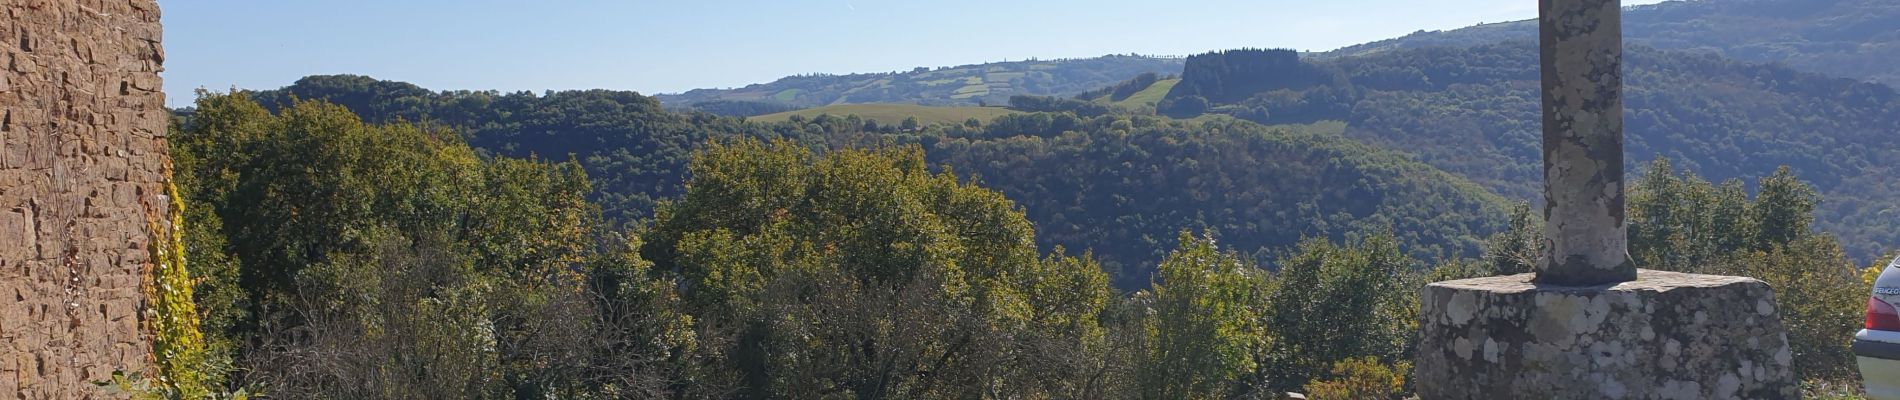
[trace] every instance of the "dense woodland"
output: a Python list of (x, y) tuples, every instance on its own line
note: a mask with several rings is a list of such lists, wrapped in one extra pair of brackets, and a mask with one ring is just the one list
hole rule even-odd
[(1475, 185), (1397, 154), (1350, 140), (1322, 127), (1266, 127), (1242, 121), (1180, 122), (1151, 117), (1075, 119), (1074, 126), (1064, 127), (1068, 114), (1031, 114), (997, 119), (979, 130), (950, 129), (951, 138), (938, 141), (927, 151), (937, 160), (1016, 200), (1035, 223), (1044, 243), (1092, 250), (1112, 272), (1118, 287), (1131, 290), (1146, 287), (1153, 263), (1175, 242), (1173, 232), (1186, 228), (1213, 233), (1227, 245), (1264, 264), (1284, 254), (1305, 237), (1345, 241), (1370, 233), (1394, 234), (1410, 255), (1423, 259), (1475, 255), (1484, 237), (1503, 228), (1508, 204)]
[(1298, 52), (1286, 49), (1236, 49), (1189, 56), (1181, 80), (1166, 97), (1178, 100), (1195, 96), (1199, 102), (1221, 104), (1236, 103), (1253, 97), (1258, 93), (1274, 90), (1304, 91), (1315, 86), (1345, 83), (1338, 72), (1302, 62)]
[(558, 160), (574, 159), (589, 171), (597, 188), (594, 197), (612, 220), (640, 220), (649, 218), (659, 199), (680, 195), (686, 162), (691, 148), (709, 139), (745, 137), (803, 139), (807, 142), (824, 143), (822, 139), (806, 137), (801, 125), (784, 132), (769, 126), (743, 124), (740, 119), (695, 112), (669, 112), (655, 99), (632, 92), (599, 90), (534, 93), (529, 92), (457, 91), (435, 92), (402, 82), (380, 81), (359, 75), (310, 76), (285, 89), (255, 93), (252, 97), (269, 110), (286, 109), (298, 99), (318, 99), (346, 107), (372, 122), (415, 121), (428, 126), (451, 127), (471, 146), (484, 153), (521, 158), (536, 156)]
[[(188, 393), (246, 391), (281, 398), (1269, 398), (1290, 390), (1333, 399), (1390, 398), (1407, 392), (1418, 285), (1434, 280), (1525, 271), (1536, 253), (1537, 222), (1524, 205), (1510, 208), (1474, 257), (1419, 258), (1391, 225), (1354, 223), (1381, 216), (1339, 217), (1341, 236), (1313, 235), (1274, 255), (1232, 243), (1236, 223), (1275, 226), (1305, 217), (1196, 211), (1200, 220), (1110, 221), (1137, 227), (1176, 225), (1139, 290), (1117, 290), (1095, 254), (1078, 248), (1038, 249), (1039, 226), (1012, 197), (1036, 198), (1033, 190), (988, 188), (1094, 185), (1098, 177), (1080, 173), (1072, 183), (987, 175), (972, 181), (935, 164), (928, 152), (981, 153), (962, 148), (1047, 148), (990, 168), (1000, 172), (1090, 159), (1112, 165), (1187, 164), (1182, 174), (1220, 176), (1221, 165), (1255, 174), (1281, 169), (1301, 171), (1274, 179), (1358, 180), (1362, 186), (1308, 201), (1378, 209), (1404, 203), (1357, 191), (1457, 179), (1337, 136), (1273, 130), (1238, 121), (1200, 125), (1154, 118), (1101, 118), (1110, 128), (990, 141), (1007, 119), (941, 130), (939, 138), (884, 130), (885, 142), (817, 148), (788, 139), (714, 138), (690, 147), (682, 188), (638, 223), (609, 224), (588, 194), (596, 190), (582, 162), (484, 155), (451, 131), (409, 122), (365, 123), (345, 107), (299, 99), (272, 111), (241, 93), (206, 93), (172, 134), (185, 231), (182, 237), (205, 345), (168, 351), (200, 355), (191, 375), (161, 370), (160, 388), (196, 388)], [(1865, 286), (1831, 237), (1808, 230), (1815, 192), (1784, 172), (1762, 180), (1751, 199), (1736, 182), (1714, 185), (1659, 163), (1632, 187), (1632, 234), (1636, 255), (1657, 268), (1749, 274), (1776, 284), (1804, 379), (1850, 379), (1844, 339), (1856, 325), (1857, 298), (1838, 289)], [(1101, 188), (1070, 207), (1155, 206), (1186, 200), (1115, 198), (1122, 189)], [(1446, 194), (1433, 214), (1488, 207), (1483, 200)], [(1221, 183), (1188, 181), (1174, 197), (1217, 197)], [(1265, 195), (1245, 211), (1313, 208)], [(1163, 178), (1177, 172), (1150, 167), (1125, 170), (1129, 179)], [(1224, 140), (1189, 147), (1187, 132)], [(1254, 165), (1249, 155), (1289, 164)], [(1478, 190), (1466, 183), (1433, 190)], [(1090, 175), (1115, 171), (1078, 165)]]
[(779, 102), (763, 101), (731, 100), (715, 100), (689, 104), (682, 108), (725, 116), (739, 117), (764, 115), (798, 110), (803, 108)]
[(668, 112), (650, 98), (629, 92), (583, 91), (546, 93), (432, 92), (406, 84), (352, 76), (318, 76), (279, 90), (255, 94), (268, 110), (282, 108), (294, 98), (334, 100), (376, 122), (416, 121), (457, 127), (477, 151), (518, 158), (573, 159), (593, 177), (594, 196), (611, 222), (633, 224), (651, 219), (658, 200), (681, 195), (691, 148), (706, 141), (744, 138), (793, 141), (814, 150), (909, 143), (923, 149), (929, 162), (999, 190), (1017, 201), (1043, 234), (1036, 239), (1044, 251), (1057, 246), (1094, 251), (1122, 289), (1140, 289), (1180, 228), (1209, 229), (1244, 252), (1271, 259), (1307, 237), (1344, 238), (1370, 228), (1390, 228), (1415, 257), (1476, 255), (1478, 241), (1503, 226), (1505, 202), (1476, 186), (1395, 153), (1339, 137), (1336, 128), (1265, 127), (1242, 121), (1189, 122), (1122, 114), (1082, 117), (1058, 105), (1081, 106), (1091, 115), (1112, 111), (1094, 103), (1048, 97), (1018, 97), (1016, 103), (1052, 104), (1043, 112), (1003, 116), (991, 121), (906, 129), (903, 124), (829, 116), (767, 124), (697, 113)]

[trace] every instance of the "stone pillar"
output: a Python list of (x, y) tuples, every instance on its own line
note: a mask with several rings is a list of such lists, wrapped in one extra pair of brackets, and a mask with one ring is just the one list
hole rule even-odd
[(168, 120), (159, 75), (163, 58), (158, 6), (151, 0), (0, 0), (0, 396), (9, 399), (117, 398), (92, 385), (117, 370), (149, 373), (152, 344), (144, 323), (142, 287), (150, 261), (148, 220), (166, 215), (168, 202), (163, 198), (167, 154), (164, 136)]
[(1698, 275), (1636, 269), (1627, 252), (1622, 143), (1620, 4), (1618, 0), (1540, 0), (1544, 131), (1546, 236), (1544, 258), (1534, 273), (1433, 283), (1422, 290), (1416, 388), (1423, 399), (1790, 399), (1798, 396), (1791, 368), (1792, 356), (1770, 287), (1752, 278)]
[(1545, 246), (1542, 261), (1536, 265), (1537, 283), (1585, 286), (1636, 280), (1637, 270), (1627, 251), (1625, 219), (1621, 60), (1620, 0), (1540, 0), (1541, 61), (1543, 124)]

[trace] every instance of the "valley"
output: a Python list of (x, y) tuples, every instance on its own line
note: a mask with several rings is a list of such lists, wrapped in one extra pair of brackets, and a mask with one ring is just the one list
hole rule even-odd
[[(1564, 186), (1603, 199), (1583, 223), (1542, 200), (1552, 168), (1544, 159), (1546, 115), (1535, 20), (1424, 32), (1321, 52), (1281, 49), (1274, 39), (1143, 33), (1178, 42), (1221, 44), (1184, 57), (1129, 54), (920, 67), (888, 72), (818, 71), (737, 87), (658, 93), (570, 85), (561, 90), (445, 89), (360, 71), (306, 75), (287, 84), (200, 91), (146, 136), (166, 151), (133, 150), (164, 170), (163, 189), (95, 190), (75, 212), (94, 219), (93, 199), (156, 197), (171, 205), (148, 213), (150, 240), (110, 245), (149, 252), (161, 279), (142, 288), (162, 329), (152, 339), (153, 378), (121, 372), (98, 386), (148, 398), (584, 398), (757, 399), (784, 398), (1279, 399), (1300, 392), (1318, 399), (1398, 399), (1429, 392), (1457, 368), (1414, 371), (1417, 360), (1515, 360), (1548, 341), (1597, 367), (1683, 349), (1706, 358), (1725, 349), (1686, 337), (1744, 340), (1761, 364), (1743, 377), (1781, 386), (1749, 391), (1856, 400), (1861, 381), (1848, 340), (1861, 328), (1881, 263), (1900, 243), (1900, 106), (1895, 90), (1900, 8), (1881, 0), (1702, 0), (1627, 7), (1625, 50), (1600, 46), (1623, 70), (1591, 69), (1557, 93), (1596, 93), (1619, 103), (1624, 124), (1587, 133), (1614, 142), (1566, 159), (1588, 183)], [(884, 46), (852, 57), (930, 56), (987, 32), (930, 37), (932, 19), (902, 14), (903, 29), (873, 29), (898, 8), (928, 5), (861, 4), (827, 8), (774, 4), (720, 9), (716, 31), (676, 26), (658, 36), (617, 20), (555, 47), (611, 42), (602, 76), (678, 80), (707, 71), (787, 70), (851, 59), (804, 46), (769, 47), (782, 39)], [(1740, 288), (1717, 319), (1741, 333), (1701, 328), (1713, 298), (1619, 280), (1535, 281), (1587, 258), (1619, 273), (1720, 275)], [(127, 157), (119, 142), (69, 141), (10, 109), (0, 121), (0, 167), (54, 153), (85, 162)], [(1010, 40), (979, 42), (1001, 54), (1030, 39), (1079, 40), (1052, 26), (1106, 21), (1040, 10), (1012, 5), (1038, 23), (1009, 27)], [(1516, 305), (1430, 291), (1474, 280), (1499, 284)], [(1595, 292), (1627, 289), (1656, 302), (1614, 300), (1618, 321), (1605, 326)], [(41, 236), (39, 203), (26, 202), (0, 220)], [(117, 121), (134, 111), (81, 105), (61, 118)], [(106, 81), (35, 99), (114, 94)], [(110, 162), (34, 169), (44, 176), (117, 167)], [(143, 78), (116, 82), (120, 95), (156, 90)], [(669, 57), (689, 58), (697, 69), (658, 73)], [(716, 65), (709, 48), (759, 59)], [(1692, 321), (1688, 333), (1652, 330), (1656, 321)], [(1465, 339), (1485, 324), (1512, 325), (1491, 338)], [(24, 38), (43, 54), (82, 52)], [(1160, 5), (1146, 5), (1155, 27), (1170, 23)], [(136, 54), (163, 63), (156, 40)], [(60, 285), (87, 286), (78, 267)], [(503, 49), (510, 41), (463, 40)]]

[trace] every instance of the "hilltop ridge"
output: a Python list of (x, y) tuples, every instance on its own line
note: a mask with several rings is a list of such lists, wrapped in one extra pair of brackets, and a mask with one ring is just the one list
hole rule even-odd
[[(1624, 15), (1625, 43), (1662, 49), (1704, 52), (1747, 62), (1782, 64), (1802, 71), (1883, 83), (1892, 86), (1900, 85), (1900, 70), (1893, 67), (1892, 60), (1900, 59), (1900, 2), (1879, 0), (1696, 0), (1627, 7)], [(1536, 20), (1521, 20), (1440, 31), (1420, 31), (1403, 37), (1344, 47), (1333, 51), (1311, 54), (1318, 59), (1371, 54), (1385, 51), (1431, 47), (1464, 47), (1518, 40), (1536, 41)]]
[(1184, 59), (1133, 55), (1109, 55), (1095, 58), (1020, 61), (962, 65), (951, 67), (919, 67), (909, 71), (878, 73), (794, 75), (770, 82), (729, 89), (698, 89), (676, 94), (661, 94), (654, 96), (670, 106), (686, 107), (698, 103), (721, 101), (755, 102), (803, 107), (861, 103), (904, 103), (926, 105), (958, 105), (1003, 104), (1013, 95), (1068, 96), (1115, 83), (1143, 73), (1173, 74), (1180, 70)]

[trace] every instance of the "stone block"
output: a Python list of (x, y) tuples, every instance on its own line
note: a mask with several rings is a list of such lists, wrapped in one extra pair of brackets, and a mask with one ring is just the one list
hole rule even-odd
[(1792, 355), (1769, 285), (1751, 278), (1641, 270), (1637, 281), (1586, 287), (1555, 286), (1533, 283), (1529, 274), (1440, 282), (1429, 285), (1421, 292), (1420, 345), (1416, 362), (1417, 392), (1425, 399), (1791, 399), (1798, 396), (1791, 369)]

